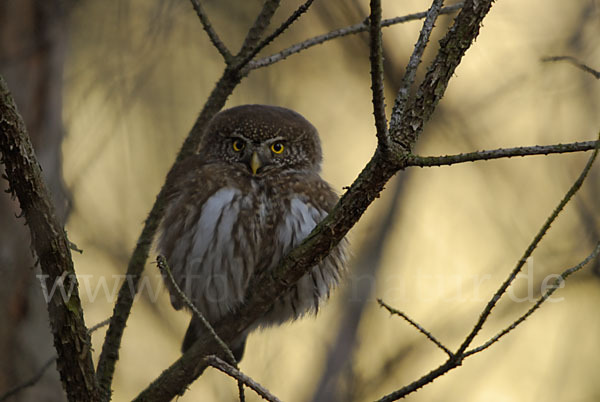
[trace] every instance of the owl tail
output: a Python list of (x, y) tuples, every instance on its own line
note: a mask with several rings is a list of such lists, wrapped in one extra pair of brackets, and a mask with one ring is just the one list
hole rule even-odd
[[(185, 335), (181, 349), (183, 354), (189, 349), (190, 349), (195, 342), (201, 335), (204, 330), (204, 328), (199, 318), (193, 316), (191, 320)], [(230, 346), (233, 354), (237, 362), (240, 362), (243, 356), (245, 349), (246, 340), (248, 335), (245, 331), (241, 336), (236, 339)]]

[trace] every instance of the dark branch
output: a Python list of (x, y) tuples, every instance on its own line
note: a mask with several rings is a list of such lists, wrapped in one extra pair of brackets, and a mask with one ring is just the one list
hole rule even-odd
[(566, 279), (572, 274), (580, 270), (600, 254), (600, 242), (598, 242), (592, 253), (577, 265), (566, 270), (557, 277), (555, 281), (550, 287), (525, 314), (522, 315), (509, 326), (501, 331), (493, 337), (483, 344), (464, 353), (464, 356), (467, 357), (473, 354), (478, 353), (486, 349), (501, 339), (501, 338), (509, 333), (522, 323), (529, 317), (557, 290), (563, 285)]
[(481, 329), (501, 297), (512, 283), (528, 259), (546, 234), (550, 227), (568, 203), (581, 187), (598, 154), (598, 147), (590, 157), (586, 165), (577, 179), (538, 232), (513, 270), (505, 281), (496, 292), (487, 304), (471, 332), (467, 336), (456, 352), (455, 355), (461, 355), (465, 352)]
[(228, 364), (216, 356), (212, 355), (206, 357), (205, 360), (207, 364), (215, 368), (228, 375), (252, 389), (265, 400), (272, 402), (281, 402), (278, 398), (270, 393), (267, 389), (234, 367)]
[(226, 63), (226, 64), (230, 64), (232, 60), (233, 56), (221, 40), (218, 35), (214, 30), (209, 20), (207, 15), (200, 4), (199, 0), (190, 0), (194, 9), (196, 12), (201, 22), (204, 29), (212, 43), (222, 56)]
[(436, 20), (441, 10), (443, 4), (443, 0), (434, 0), (428, 11), (417, 41), (406, 68), (402, 83), (397, 95), (392, 113), (391, 120), (391, 125), (399, 126), (409, 98), (410, 90), (415, 80), (417, 69), (422, 60), (422, 56), (427, 45)]
[(215, 341), (220, 345), (223, 351), (227, 356), (230, 363), (237, 367), (237, 362), (230, 348), (217, 334), (212, 326), (204, 316), (180, 288), (174, 278), (166, 260), (161, 254), (157, 258), (157, 265), (163, 277), (167, 278), (177, 293), (179, 297), (200, 321), (203, 325), (205, 330), (213, 336)]
[(47, 302), (48, 313), (58, 357), (57, 366), (63, 386), (70, 400), (92, 401), (98, 399), (98, 388), (96, 383), (91, 353), (91, 341), (84, 320), (70, 249), (70, 245), (63, 227), (59, 224), (45, 184), (41, 175), (41, 171), (23, 121), (18, 112), (4, 79), (0, 75), (0, 145), (1, 161), (5, 166), (6, 175), (12, 195), (17, 197), (31, 234), (33, 248), (38, 257), (39, 264), (44, 276), (46, 289), (57, 289)]
[(380, 306), (385, 308), (390, 314), (399, 316), (402, 318), (424, 335), (432, 342), (447, 354), (451, 358), (455, 357), (453, 353), (439, 341), (428, 331), (412, 319), (402, 312), (384, 303), (381, 299), (377, 299)]
[[(273, 301), (289, 289), (293, 284), (332, 250), (358, 220), (366, 209), (379, 194), (389, 179), (399, 170), (405, 167), (391, 152), (384, 153), (378, 148), (371, 160), (325, 220), (319, 224), (305, 240), (285, 258), (273, 272), (263, 272), (253, 279), (247, 291), (246, 302), (235, 312), (227, 315), (215, 325), (215, 330), (225, 342), (230, 342), (256, 319), (268, 311)], [(454, 25), (441, 43), (441, 48), (420, 89), (407, 123), (396, 129), (398, 140), (410, 150), (445, 90), (452, 74), (464, 54), (477, 35), (481, 22), (491, 7), (492, 0), (468, 0), (456, 19)], [(135, 399), (146, 401), (171, 399), (198, 376), (207, 365), (201, 358), (219, 352), (219, 346), (208, 336), (203, 336), (182, 356), (172, 366), (168, 368), (145, 390)]]
[(43, 376), (48, 368), (57, 360), (57, 356), (53, 356), (44, 363), (44, 364), (30, 379), (23, 383), (18, 385), (6, 392), (0, 396), (0, 402), (6, 401), (12, 396), (17, 394), (25, 389), (35, 385)]
[(580, 69), (593, 75), (596, 79), (600, 79), (600, 72), (582, 63), (575, 58), (570, 56), (555, 56), (551, 57), (542, 58), (542, 62), (569, 61), (573, 65)]
[(369, 56), (371, 68), (371, 83), (373, 110), (378, 141), (379, 146), (387, 147), (387, 121), (385, 113), (385, 101), (383, 79), (383, 61), (382, 44), (381, 21), (382, 15), (381, 0), (371, 0), (370, 5), (371, 11), (369, 19), (370, 54)]
[(255, 49), (246, 56), (243, 62), (244, 65), (248, 64), (250, 69), (252, 69), (250, 61), (262, 50), (276, 38), (280, 36), (283, 32), (303, 15), (309, 9), (312, 4), (314, 0), (307, 0), (306, 2), (299, 6), (299, 8), (285, 21), (271, 34), (265, 38), (257, 45)]
[[(292, 55), (314, 46), (321, 44), (330, 40), (362, 32), (366, 32), (369, 28), (368, 22), (362, 22), (354, 25), (336, 30), (308, 39), (276, 53), (249, 63), (249, 68), (254, 69), (265, 67), (280, 61)], [(382, 21), (381, 26), (386, 27), (398, 24), (425, 18), (427, 13), (425, 12), (416, 13), (384, 20)], [(450, 14), (460, 9), (464, 3), (459, 3), (443, 8), (439, 14)]]
[(461, 163), (495, 159), (539, 155), (558, 154), (593, 150), (597, 145), (598, 141), (588, 141), (584, 142), (577, 142), (565, 144), (508, 148), (503, 148), (492, 150), (485, 150), (453, 155), (437, 156), (424, 156), (410, 155), (406, 163), (409, 166), (427, 167), (451, 165)]

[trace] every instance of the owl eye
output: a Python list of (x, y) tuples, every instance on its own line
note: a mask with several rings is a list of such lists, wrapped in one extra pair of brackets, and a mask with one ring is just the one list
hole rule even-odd
[(281, 154), (284, 150), (284, 145), (280, 142), (276, 142), (272, 144), (270, 148), (273, 153), (277, 154)]
[(235, 139), (232, 143), (232, 147), (235, 152), (239, 152), (243, 150), (245, 147), (245, 142), (239, 139)]

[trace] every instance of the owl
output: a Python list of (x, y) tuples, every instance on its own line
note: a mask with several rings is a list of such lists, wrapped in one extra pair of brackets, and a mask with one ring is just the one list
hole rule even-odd
[[(319, 175), (322, 158), (319, 136), (316, 128), (297, 112), (280, 107), (261, 105), (244, 105), (219, 112), (207, 126), (197, 154), (183, 161), (171, 177), (164, 217), (160, 225), (157, 252), (166, 258), (177, 284), (210, 323), (214, 323), (243, 303), (250, 280), (254, 274), (274, 269), (286, 254), (299, 244), (328, 213), (338, 200), (333, 190)], [(271, 309), (230, 345), (237, 360), (241, 359), (248, 333), (258, 327), (280, 324), (316, 311), (342, 276), (346, 260), (346, 240), (343, 240), (324, 260), (314, 267), (273, 304)], [(187, 350), (204, 331), (199, 319), (193, 315), (184, 338), (182, 351)], [(169, 282), (165, 280), (174, 308), (178, 310), (185, 306)]]

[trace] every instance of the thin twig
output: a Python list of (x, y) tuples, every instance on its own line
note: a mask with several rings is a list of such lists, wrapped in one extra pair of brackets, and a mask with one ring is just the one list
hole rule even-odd
[(109, 324), (110, 322), (110, 318), (108, 318), (104, 320), (88, 329), (88, 333), (90, 334), (99, 329)]
[[(581, 174), (553, 212), (526, 251), (524, 256), (519, 262), (517, 266), (494, 295), (482, 313), (478, 322), (455, 353), (445, 362), (435, 369), (409, 384), (379, 399), (378, 402), (390, 402), (403, 398), (409, 394), (414, 392), (455, 368), (461, 365), (464, 359), (472, 355), (471, 351), (467, 352), (466, 350), (489, 316), (493, 308), (519, 272), (522, 266), (547, 231), (550, 225), (556, 218), (561, 210), (569, 201), (581, 186), (597, 155), (599, 147), (597, 147), (587, 163)], [(577, 266), (564, 272), (574, 271)]]
[(431, 7), (427, 12), (425, 20), (412, 54), (407, 65), (400, 89), (398, 91), (391, 117), (391, 125), (399, 126), (399, 121), (402, 117), (406, 108), (411, 88), (415, 79), (418, 66), (421, 62), (424, 51), (427, 45), (436, 20), (440, 13), (443, 4), (443, 0), (433, 0)]
[(424, 335), (432, 342), (446, 353), (450, 358), (454, 357), (453, 353), (439, 341), (428, 331), (419, 324), (413, 320), (404, 313), (388, 305), (380, 299), (377, 299), (377, 301), (381, 307), (384, 307), (390, 314), (399, 316), (402, 318)]
[(371, 68), (371, 83), (373, 110), (378, 141), (378, 145), (387, 148), (387, 121), (385, 111), (385, 101), (383, 79), (383, 63), (382, 40), (381, 23), (382, 13), (381, 0), (371, 0), (370, 5), (369, 29), (370, 45), (370, 52), (369, 56)]
[(407, 166), (429, 167), (438, 166), (447, 166), (460, 163), (516, 157), (523, 156), (558, 154), (593, 150), (597, 145), (598, 141), (586, 141), (584, 142), (577, 142), (564, 144), (507, 148), (503, 148), (491, 150), (485, 150), (452, 155), (436, 156), (427, 156), (409, 155), (407, 162)]
[[(181, 289), (176, 282), (173, 276), (170, 268), (164, 256), (158, 254), (157, 259), (157, 265), (162, 275), (167, 276), (171, 284), (181, 299), (193, 312), (203, 325), (206, 331), (210, 333), (216, 342), (220, 345), (231, 364), (237, 368), (237, 362), (229, 346), (221, 339), (212, 326), (204, 316), (197, 308), (194, 304)], [(245, 401), (244, 389), (242, 383), (238, 381), (239, 398), (241, 402)]]
[(224, 44), (221, 40), (216, 32), (213, 28), (209, 20), (207, 15), (200, 4), (199, 0), (190, 0), (201, 22), (204, 29), (212, 43), (222, 56), (226, 63), (226, 64), (230, 64), (233, 57), (231, 53)]
[(205, 358), (205, 361), (211, 366), (230, 376), (249, 387), (265, 400), (272, 402), (280, 402), (280, 400), (264, 387), (234, 367), (233, 367), (215, 355), (210, 355)]
[[(546, 234), (552, 224), (567, 204), (581, 187), (597, 156), (599, 148), (597, 146), (581, 173), (555, 209), (538, 232), (513, 270), (505, 281), (496, 292), (487, 304), (471, 332), (467, 336), (463, 342), (455, 353), (457, 355), (462, 355), (470, 345), (473, 340), (481, 329), (499, 300), (517, 276), (528, 259)], [(600, 144), (600, 139), (596, 144)]]
[(483, 351), (498, 341), (513, 330), (535, 312), (556, 290), (560, 288), (568, 276), (580, 270), (592, 260), (600, 254), (600, 242), (598, 242), (591, 254), (578, 264), (577, 265), (566, 270), (557, 277), (555, 281), (550, 287), (526, 313), (521, 316), (509, 326), (501, 331), (483, 344), (464, 353), (464, 357)]
[[(366, 31), (369, 29), (369, 25), (365, 20), (363, 22), (329, 32), (306, 40), (291, 46), (279, 52), (254, 61), (249, 63), (249, 68), (254, 69), (268, 66), (311, 47), (315, 46), (334, 39)], [(382, 28), (406, 22), (422, 19), (426, 17), (427, 12), (421, 12), (417, 13), (402, 16), (383, 20), (381, 24)], [(440, 10), (440, 14), (450, 14), (460, 9), (464, 3), (458, 3), (454, 5), (446, 7)]]
[(596, 79), (600, 79), (600, 72), (582, 63), (574, 57), (570, 56), (553, 56), (551, 57), (545, 57), (540, 61), (544, 62), (567, 61), (578, 68), (593, 75)]
[(0, 402), (6, 401), (10, 397), (20, 392), (25, 389), (34, 385), (42, 378), (48, 368), (56, 361), (57, 357), (58, 356), (54, 355), (44, 363), (44, 365), (38, 370), (34, 376), (27, 381), (11, 389), (2, 395), (0, 397)]
[[(297, 20), (302, 15), (309, 9), (312, 4), (314, 0), (307, 0), (306, 2), (299, 6), (291, 16), (285, 21), (272, 33), (265, 38), (247, 55), (245, 59), (242, 63), (244, 65), (249, 64), (251, 59), (253, 58), (262, 50), (276, 38), (279, 36)], [(249, 69), (253, 69), (250, 66)]]
[(212, 326), (200, 311), (181, 289), (176, 282), (173, 276), (170, 268), (164, 256), (158, 254), (157, 259), (157, 265), (162, 275), (167, 277), (180, 298), (199, 320), (203, 325), (206, 331), (208, 331), (219, 345), (220, 345), (230, 361), (237, 366), (237, 362), (229, 346), (221, 339)]

